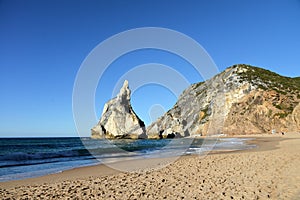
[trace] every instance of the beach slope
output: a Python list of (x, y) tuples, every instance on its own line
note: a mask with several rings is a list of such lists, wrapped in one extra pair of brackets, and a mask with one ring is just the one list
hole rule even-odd
[[(95, 199), (300, 199), (300, 133), (289, 133), (283, 136), (269, 137), (258, 137), (252, 142), (256, 143), (259, 147), (254, 149), (242, 151), (212, 153), (206, 156), (185, 156), (163, 168), (148, 170), (135, 170), (135, 172), (120, 172), (108, 168), (102, 165), (90, 167), (79, 168), (61, 173), (38, 178), (0, 183), (0, 195), (3, 199), (7, 199), (11, 198), (16, 199), (22, 198), (37, 199), (43, 198), (50, 199), (86, 199), (90, 198)], [(145, 163), (145, 161), (133, 161), (126, 163), (129, 165), (139, 166), (139, 163)], [(167, 163), (161, 159), (161, 164)]]

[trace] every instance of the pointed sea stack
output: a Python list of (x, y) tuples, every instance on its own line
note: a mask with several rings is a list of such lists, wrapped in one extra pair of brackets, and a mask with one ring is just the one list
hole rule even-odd
[(132, 108), (130, 100), (131, 96), (131, 92), (128, 85), (128, 81), (126, 79), (118, 95), (114, 98), (107, 102), (104, 107), (101, 118), (97, 125), (91, 129), (91, 138), (110, 138), (114, 139), (117, 138), (140, 139), (147, 138), (144, 122), (138, 117)]

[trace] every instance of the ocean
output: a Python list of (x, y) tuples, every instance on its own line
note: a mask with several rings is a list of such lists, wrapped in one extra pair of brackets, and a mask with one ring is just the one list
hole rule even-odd
[(170, 157), (193, 154), (204, 154), (212, 150), (239, 150), (253, 148), (255, 145), (248, 145), (244, 142), (250, 139), (240, 138), (211, 138), (207, 139), (193, 138), (172, 139), (152, 140), (96, 140), (88, 138), (81, 138), (77, 137), (71, 138), (64, 138), (60, 137), (58, 138), (0, 138), (0, 182), (36, 177), (60, 172), (66, 170), (79, 167), (88, 166), (104, 163), (115, 162), (123, 160), (152, 158), (165, 157)]

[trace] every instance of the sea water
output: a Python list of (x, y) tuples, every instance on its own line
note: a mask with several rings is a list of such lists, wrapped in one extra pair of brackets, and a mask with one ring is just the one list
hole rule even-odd
[(69, 169), (85, 166), (89, 166), (102, 163), (113, 162), (124, 160), (152, 158), (167, 157), (171, 157), (192, 154), (204, 154), (212, 150), (239, 150), (253, 148), (253, 145), (247, 145), (244, 141), (248, 139), (236, 138), (210, 138), (206, 139), (194, 138), (170, 139), (154, 140), (96, 140), (88, 138), (81, 138), (77, 137), (71, 138), (63, 138), (0, 138), (0, 182), (35, 177), (60, 172)]

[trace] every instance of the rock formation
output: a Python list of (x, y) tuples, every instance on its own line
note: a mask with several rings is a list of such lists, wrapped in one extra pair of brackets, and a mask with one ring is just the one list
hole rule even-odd
[(284, 77), (270, 71), (247, 65), (234, 65), (211, 79), (204, 82), (193, 84), (183, 92), (172, 109), (171, 109), (147, 128), (147, 133), (149, 138), (181, 137), (192, 135), (226, 134), (230, 135), (239, 134), (250, 134), (269, 133), (276, 131), (300, 131), (300, 79)]
[(300, 77), (296, 78), (284, 77), (272, 72), (257, 67), (241, 64), (227, 68), (226, 70), (207, 81), (193, 84), (182, 93), (173, 108), (168, 111), (149, 126), (148, 126), (146, 135), (144, 124), (135, 114), (130, 104), (130, 91), (126, 80), (123, 86), (117, 97), (111, 100), (105, 105), (100, 122), (92, 129), (92, 137), (127, 138), (147, 138), (152, 139), (182, 137), (193, 135), (204, 135), (225, 134), (229, 135), (242, 134), (254, 134), (291, 131), (300, 132)]
[(91, 137), (94, 138), (127, 138), (131, 139), (146, 138), (146, 134), (144, 122), (136, 115), (132, 108), (130, 100), (131, 96), (131, 92), (128, 85), (128, 81), (125, 80), (122, 88), (117, 96), (106, 103), (103, 110), (101, 118), (97, 125), (91, 129), (92, 134)]

